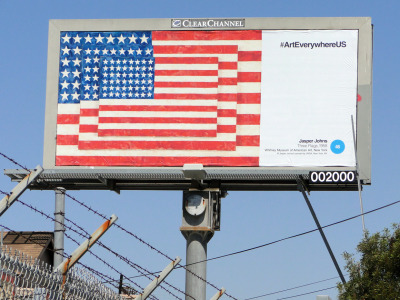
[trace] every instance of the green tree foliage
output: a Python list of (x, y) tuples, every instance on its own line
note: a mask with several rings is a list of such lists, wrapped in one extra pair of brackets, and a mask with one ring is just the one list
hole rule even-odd
[(360, 260), (355, 259), (354, 255), (345, 252), (343, 255), (346, 261), (345, 268), (349, 275), (349, 279), (346, 284), (338, 283), (339, 300), (385, 300), (400, 299), (400, 228), (398, 224), (394, 224), (392, 231), (386, 228), (381, 232), (371, 235), (367, 232), (362, 240), (357, 247), (357, 251), (360, 255)]

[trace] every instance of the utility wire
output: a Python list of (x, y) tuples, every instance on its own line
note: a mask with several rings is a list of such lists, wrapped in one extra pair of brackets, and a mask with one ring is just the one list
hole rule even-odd
[(323, 289), (317, 290), (310, 292), (299, 294), (287, 297), (277, 299), (277, 300), (281, 300), (294, 298), (302, 296), (311, 294), (319, 292), (328, 290), (336, 288), (336, 286), (332, 286), (332, 287), (325, 288)]

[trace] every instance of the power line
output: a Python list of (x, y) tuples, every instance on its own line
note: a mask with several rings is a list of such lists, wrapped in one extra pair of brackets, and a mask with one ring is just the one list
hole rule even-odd
[(311, 294), (319, 292), (328, 290), (336, 288), (336, 286), (332, 286), (332, 287), (322, 289), (313, 291), (311, 292), (304, 293), (291, 296), (277, 299), (277, 300), (281, 300), (294, 298), (297, 297)]
[(249, 300), (256, 299), (260, 298), (277, 294), (288, 291), (304, 287), (327, 281), (339, 278), (337, 275), (336, 277), (332, 277), (327, 279), (321, 280), (306, 284), (301, 285), (294, 287), (281, 290), (265, 294), (244, 299), (242, 300)]

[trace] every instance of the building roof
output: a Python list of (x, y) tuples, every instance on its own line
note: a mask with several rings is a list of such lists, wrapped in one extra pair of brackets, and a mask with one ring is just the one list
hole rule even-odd
[(47, 249), (53, 249), (53, 232), (44, 232), (23, 231), (19, 232), (3, 232), (2, 246), (3, 244), (2, 250), (9, 249), (16, 250), (24, 254), (34, 258), (42, 259)]

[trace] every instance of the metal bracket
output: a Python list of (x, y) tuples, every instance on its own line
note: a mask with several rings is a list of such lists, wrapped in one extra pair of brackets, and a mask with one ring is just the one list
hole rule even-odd
[(117, 193), (118, 194), (120, 194), (120, 190), (115, 188), (115, 182), (112, 180), (106, 179), (99, 175), (98, 177), (97, 177), (99, 181), (109, 188), (111, 190)]
[(34, 182), (40, 175), (43, 171), (43, 169), (39, 164), (34, 171), (33, 171), (27, 175), (25, 177), (22, 181), (17, 184), (11, 192), (10, 195), (6, 195), (0, 202), (0, 216), (8, 209), (27, 188), (29, 188), (30, 184)]
[(169, 264), (149, 285), (145, 288), (141, 294), (137, 295), (135, 299), (138, 300), (143, 300), (148, 298), (151, 294), (161, 283), (173, 270), (176, 266), (182, 260), (178, 257), (176, 257), (176, 259)]
[(225, 293), (226, 289), (222, 287), (221, 290), (220, 290), (209, 300), (217, 300)]

